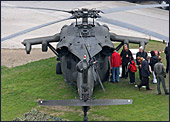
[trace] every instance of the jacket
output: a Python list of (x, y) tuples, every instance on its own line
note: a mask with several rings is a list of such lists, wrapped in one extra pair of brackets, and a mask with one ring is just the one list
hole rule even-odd
[[(123, 49), (120, 55), (122, 58), (122, 65), (127, 65), (130, 60), (130, 57), (132, 57), (132, 54), (130, 50), (126, 51)], [(128, 55), (128, 57), (125, 56)]]
[(157, 63), (156, 63), (154, 67), (154, 71), (156, 76), (159, 75), (165, 76), (166, 74), (164, 66), (164, 64), (160, 62), (159, 62)]
[(128, 68), (132, 73), (137, 72), (137, 69), (136, 64), (132, 59), (129, 63)]
[(169, 46), (167, 46), (164, 51), (164, 52), (166, 55), (166, 59), (169, 59)]
[(145, 60), (144, 60), (141, 65), (141, 76), (144, 77), (149, 77), (150, 76), (149, 65), (147, 61)]
[(158, 61), (158, 57), (156, 56), (152, 56), (150, 59), (150, 63), (149, 63), (151, 67), (151, 70), (154, 71), (154, 66)]
[(137, 57), (143, 57), (145, 60), (147, 56), (148, 56), (146, 52), (145, 51), (141, 52), (143, 53), (139, 52), (136, 54), (136, 59), (137, 65), (141, 64), (137, 61)]
[(120, 66), (122, 63), (122, 61), (119, 53), (115, 52), (113, 52), (111, 59), (111, 67), (120, 67)]

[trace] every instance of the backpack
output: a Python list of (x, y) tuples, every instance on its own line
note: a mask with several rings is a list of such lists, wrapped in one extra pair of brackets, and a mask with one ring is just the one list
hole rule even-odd
[(135, 73), (133, 72), (137, 72), (137, 70), (136, 63), (133, 61), (132, 60), (132, 64), (129, 65), (129, 70), (130, 68), (131, 72)]

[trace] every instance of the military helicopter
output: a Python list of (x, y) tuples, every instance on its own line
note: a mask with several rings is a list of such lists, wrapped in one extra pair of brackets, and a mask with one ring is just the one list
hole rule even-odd
[[(169, 38), (163, 35), (147, 30), (143, 28), (132, 25), (118, 21), (113, 19), (100, 16), (100, 14), (108, 14), (108, 13), (145, 8), (151, 8), (156, 7), (169, 6), (169, 4), (162, 5), (158, 4), (154, 4), (152, 5), (141, 5), (128, 7), (114, 8), (110, 8), (102, 10), (82, 8), (83, 9), (76, 9), (68, 11), (49, 8), (24, 7), (20, 6), (14, 6), (16, 7), (8, 6), (1, 6), (4, 7), (16, 8), (25, 9), (35, 9), (53, 11), (58, 11), (70, 13), (72, 15), (71, 17), (55, 21), (41, 25), (10, 35), (1, 39), (1, 42), (24, 34), (44, 27), (50, 25), (71, 19), (75, 19), (76, 21), (68, 25), (64, 25), (59, 33), (52, 36), (40, 37), (39, 38), (25, 39), (22, 43), (25, 47), (26, 53), (30, 54), (32, 44), (33, 45), (42, 44), (42, 51), (45, 52), (50, 48), (57, 57), (59, 62), (56, 65), (56, 73), (63, 75), (65, 81), (77, 87), (79, 98), (71, 100), (40, 100), (38, 105), (49, 105), (56, 106), (54, 105), (65, 106), (82, 106), (84, 114), (83, 120), (86, 121), (88, 120), (87, 113), (91, 106), (107, 105), (111, 105), (132, 104), (133, 100), (129, 99), (94, 99), (92, 98), (94, 87), (99, 84), (105, 93), (105, 89), (102, 83), (109, 80), (109, 74), (110, 64), (108, 56), (110, 56), (114, 50), (118, 50), (125, 44), (134, 43), (144, 47), (149, 42), (147, 39), (134, 37), (117, 35), (117, 34), (109, 32), (109, 27), (106, 25), (102, 25), (94, 20), (95, 19), (99, 21), (127, 28), (159, 38), (165, 40), (169, 41)], [(52, 42), (58, 42), (58, 43), (55, 49), (51, 44)], [(114, 47), (113, 42), (122, 42), (116, 47)], [(90, 17), (94, 21), (89, 21)], [(78, 21), (80, 19), (82, 21)]]

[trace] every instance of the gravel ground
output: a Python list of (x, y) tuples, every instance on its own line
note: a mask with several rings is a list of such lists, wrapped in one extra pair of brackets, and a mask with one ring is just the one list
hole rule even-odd
[(39, 60), (43, 59), (47, 59), (48, 58), (53, 57), (55, 56), (51, 50), (49, 50), (46, 52), (42, 52), (41, 49), (39, 49), (35, 48), (37, 49), (32, 49), (31, 53), (27, 55), (24, 49), (1, 49), (1, 66), (5, 66), (10, 68), (13, 67), (29, 63), (30, 62)]

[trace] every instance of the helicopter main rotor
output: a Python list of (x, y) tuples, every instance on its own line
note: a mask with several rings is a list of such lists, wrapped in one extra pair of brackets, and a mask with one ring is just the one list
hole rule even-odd
[(13, 8), (30, 9), (46, 10), (49, 11), (58, 11), (72, 14), (72, 16), (64, 19), (58, 20), (33, 27), (16, 33), (10, 35), (3, 38), (1, 38), (1, 42), (27, 33), (41, 28), (67, 20), (72, 19), (76, 19), (76, 25), (77, 23), (77, 19), (83, 18), (82, 19), (82, 24), (84, 25), (88, 25), (88, 18), (92, 18), (93, 20), (93, 25), (94, 23), (94, 19), (96, 19), (99, 21), (100, 21), (111, 24), (119, 26), (124, 28), (128, 28), (133, 30), (139, 32), (155, 37), (160, 39), (165, 40), (168, 42), (169, 42), (169, 37), (153, 32), (143, 28), (131, 25), (130, 24), (121, 22), (122, 21), (115, 20), (112, 18), (101, 17), (99, 14), (100, 13), (108, 14), (111, 13), (124, 11), (129, 10), (133, 10), (145, 8), (163, 7), (164, 6), (166, 7), (170, 5), (168, 4), (163, 5), (161, 4), (155, 4), (151, 5), (140, 5), (127, 7), (111, 8), (107, 8), (102, 10), (90, 9), (85, 8), (72, 10), (70, 11), (56, 9), (48, 8), (42, 8), (32, 7), (14, 6), (0, 6), (2, 7)]

